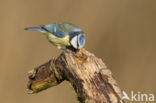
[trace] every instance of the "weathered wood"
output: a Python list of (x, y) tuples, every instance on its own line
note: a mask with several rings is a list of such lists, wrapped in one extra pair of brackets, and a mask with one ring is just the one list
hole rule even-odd
[(28, 87), (29, 91), (32, 91), (29, 93), (36, 93), (40, 91), (56, 85), (60, 83), (64, 80), (66, 80), (70, 82), (74, 89), (77, 95), (77, 99), (82, 103), (124, 103), (124, 102), (121, 98), (121, 91), (119, 87), (113, 77), (111, 72), (105, 65), (102, 60), (98, 58), (93, 54), (89, 52), (84, 49), (81, 49), (80, 51), (74, 54), (70, 53), (62, 53), (59, 57), (55, 58), (54, 58), (47, 63), (31, 71), (29, 77), (29, 82)]

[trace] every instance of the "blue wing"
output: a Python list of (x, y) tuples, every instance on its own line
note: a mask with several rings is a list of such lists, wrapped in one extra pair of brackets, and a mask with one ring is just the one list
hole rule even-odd
[(66, 37), (65, 36), (69, 33), (64, 32), (61, 28), (58, 28), (60, 27), (56, 25), (58, 24), (47, 24), (49, 25), (45, 25), (41, 26), (41, 28), (47, 31), (60, 38)]
[[(72, 24), (68, 23), (57, 23), (55, 24), (41, 25), (41, 27), (35, 27), (25, 28), (25, 30), (29, 30), (40, 31), (46, 31), (51, 33), (51, 34), (56, 36), (57, 37), (62, 38), (66, 36), (67, 35), (68, 35), (72, 34), (71, 36), (75, 36), (74, 35), (70, 32), (82, 32), (82, 30), (78, 28), (78, 27)], [(73, 33), (76, 34), (78, 33)]]

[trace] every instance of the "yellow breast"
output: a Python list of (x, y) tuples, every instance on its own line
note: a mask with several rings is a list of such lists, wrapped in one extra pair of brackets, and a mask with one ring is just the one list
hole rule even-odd
[(54, 35), (53, 35), (50, 33), (48, 33), (47, 36), (47, 38), (49, 41), (50, 42), (54, 45), (58, 47), (63, 47), (70, 46), (69, 37), (69, 35), (68, 35), (63, 38), (59, 38)]

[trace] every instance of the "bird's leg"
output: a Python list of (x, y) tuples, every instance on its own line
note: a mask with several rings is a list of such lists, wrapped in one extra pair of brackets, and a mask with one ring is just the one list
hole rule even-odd
[(64, 53), (73, 54), (75, 54), (75, 52), (70, 50), (66, 48), (60, 48)]
[(73, 51), (66, 47), (57, 46), (57, 48), (61, 50), (65, 53), (71, 54), (75, 54), (76, 52)]
[(67, 49), (62, 49), (64, 53), (73, 54), (74, 54), (76, 53)]

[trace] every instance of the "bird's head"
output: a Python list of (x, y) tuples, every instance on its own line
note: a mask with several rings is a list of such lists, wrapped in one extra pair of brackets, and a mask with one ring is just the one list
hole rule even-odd
[(71, 32), (70, 33), (70, 43), (73, 48), (77, 50), (82, 49), (80, 48), (84, 47), (85, 43), (85, 39), (84, 32), (80, 29), (76, 29)]

